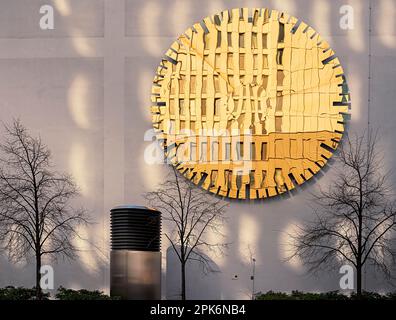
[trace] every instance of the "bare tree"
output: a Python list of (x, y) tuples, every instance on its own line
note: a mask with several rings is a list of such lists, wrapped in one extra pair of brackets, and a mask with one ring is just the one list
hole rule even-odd
[(206, 235), (211, 232), (223, 238), (220, 228), (225, 220), (225, 211), (227, 204), (220, 199), (198, 188), (191, 182), (180, 175), (176, 169), (172, 166), (172, 170), (165, 182), (160, 185), (155, 191), (146, 193), (145, 197), (149, 204), (162, 212), (163, 219), (171, 222), (173, 229), (170, 233), (164, 234), (170, 242), (181, 264), (181, 299), (186, 300), (186, 266), (188, 261), (199, 261), (207, 271), (213, 271), (210, 261), (207, 256), (203, 254), (203, 250), (211, 250), (221, 254), (228, 244), (223, 243), (211, 243), (207, 241)]
[(378, 134), (371, 131), (362, 135), (346, 136), (336, 156), (337, 165), (334, 169), (334, 179), (325, 190), (321, 189), (313, 196), (313, 206), (315, 218), (296, 230), (296, 234), (292, 235), (293, 253), (289, 258), (298, 257), (309, 267), (309, 272), (316, 272), (320, 270), (335, 268), (341, 260), (354, 266), (356, 273), (356, 292), (359, 298), (362, 293), (362, 274), (363, 266), (370, 265), (385, 275), (388, 279), (392, 277), (392, 270), (395, 265), (396, 252), (394, 246), (396, 226), (396, 210), (393, 196), (389, 183), (390, 172), (385, 172), (383, 164), (382, 153), (378, 146)]
[(73, 209), (69, 203), (71, 199), (78, 195), (78, 189), (70, 176), (66, 174), (59, 174), (52, 170), (51, 163), (51, 153), (47, 146), (38, 138), (31, 137), (26, 129), (19, 120), (15, 120), (11, 126), (5, 126), (4, 142), (0, 144), (0, 239), (13, 262), (34, 255), (36, 263), (36, 282), (37, 298), (41, 300), (42, 294), (40, 283), (40, 272), (43, 256), (55, 258), (61, 256), (74, 259), (76, 253), (72, 241), (77, 235), (76, 230), (77, 226), (88, 223), (88, 218), (85, 209)]

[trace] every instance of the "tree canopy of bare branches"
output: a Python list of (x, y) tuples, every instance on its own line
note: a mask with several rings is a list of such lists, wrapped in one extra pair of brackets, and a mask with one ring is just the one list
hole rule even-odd
[(77, 235), (76, 230), (77, 226), (88, 223), (88, 217), (85, 209), (74, 209), (70, 204), (70, 200), (78, 195), (78, 189), (71, 176), (55, 172), (51, 166), (51, 153), (47, 146), (38, 138), (31, 137), (26, 129), (19, 120), (15, 120), (11, 126), (5, 126), (4, 140), (0, 145), (0, 239), (11, 260), (15, 261), (34, 256), (36, 261), (36, 282), (37, 298), (41, 298), (40, 280), (41, 276), (40, 271), (43, 256), (55, 258), (61, 256), (74, 259), (76, 251), (72, 241)]
[(186, 300), (186, 265), (188, 261), (195, 260), (200, 262), (207, 271), (213, 271), (209, 259), (203, 252), (206, 250), (214, 251), (218, 254), (222, 254), (227, 246), (227, 243), (218, 242), (212, 243), (207, 241), (207, 236), (210, 232), (221, 238), (225, 237), (221, 232), (221, 225), (226, 221), (225, 212), (227, 205), (224, 201), (200, 189), (187, 179), (181, 176), (173, 166), (172, 170), (167, 179), (154, 191), (146, 193), (145, 197), (149, 204), (162, 212), (163, 219), (170, 222), (173, 230), (165, 235), (170, 242), (181, 264), (181, 299)]
[(298, 257), (309, 267), (310, 272), (334, 268), (342, 261), (354, 266), (356, 273), (356, 292), (359, 297), (362, 293), (362, 269), (364, 265), (370, 265), (390, 279), (395, 265), (396, 253), (395, 249), (396, 209), (390, 181), (391, 173), (384, 168), (382, 152), (378, 145), (378, 134), (370, 131), (361, 135), (346, 136), (337, 153), (333, 179), (330, 184), (313, 195), (314, 219), (298, 229), (296, 234), (292, 235), (293, 249), (293, 255), (289, 258)]

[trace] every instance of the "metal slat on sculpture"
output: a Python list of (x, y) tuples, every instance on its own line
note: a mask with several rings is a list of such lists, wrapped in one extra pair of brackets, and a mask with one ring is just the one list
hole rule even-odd
[(277, 10), (243, 8), (229, 10), (205, 19), (185, 31), (171, 46), (159, 65), (152, 89), (152, 121), (167, 157), (188, 179), (215, 194), (232, 198), (245, 199), (268, 198), (288, 191), (309, 179), (324, 166), (338, 145), (344, 131), (344, 117), (350, 110), (350, 97), (343, 69), (334, 52), (318, 33), (301, 21)]

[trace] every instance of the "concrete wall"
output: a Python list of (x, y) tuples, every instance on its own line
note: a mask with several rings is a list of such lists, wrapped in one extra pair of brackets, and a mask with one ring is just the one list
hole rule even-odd
[[(82, 191), (82, 196), (78, 201), (90, 210), (98, 223), (82, 232), (91, 243), (78, 243), (82, 250), (80, 259), (72, 263), (60, 261), (55, 265), (55, 286), (98, 288), (108, 290), (108, 272), (109, 210), (112, 206), (123, 203), (144, 204), (142, 193), (156, 187), (168, 169), (164, 166), (146, 164), (143, 157), (144, 150), (151, 143), (143, 140), (145, 132), (151, 128), (149, 107), (151, 82), (158, 63), (172, 41), (189, 26), (202, 18), (227, 8), (240, 7), (266, 7), (282, 10), (303, 20), (317, 30), (331, 45), (343, 64), (352, 95), (352, 117), (350, 127), (353, 131), (367, 128), (367, 122), (382, 129), (386, 164), (390, 168), (394, 167), (396, 151), (392, 144), (395, 137), (396, 95), (394, 88), (396, 77), (396, 2), (392, 0), (372, 1), (372, 31), (370, 39), (372, 48), (371, 104), (368, 106), (369, 34), (369, 0), (281, 0), (275, 1), (195, 0), (4, 0), (0, 2), (0, 119), (6, 122), (15, 117), (20, 117), (33, 134), (40, 134), (52, 150), (56, 168), (73, 174)], [(229, 222), (223, 228), (230, 246), (227, 256), (212, 257), (220, 270), (210, 281), (198, 272), (194, 272), (194, 286), (189, 289), (191, 297), (247, 298), (251, 287), (248, 247), (252, 248), (256, 261), (256, 290), (338, 290), (338, 272), (315, 277), (308, 276), (299, 262), (283, 262), (287, 252), (287, 234), (292, 225), (311, 217), (308, 193), (327, 183), (331, 175), (331, 167), (321, 179), (290, 198), (257, 203), (231, 202), (228, 212)], [(32, 261), (15, 265), (8, 263), (4, 254), (0, 259), (0, 285), (33, 285)], [(177, 282), (177, 265), (173, 256), (166, 267), (166, 250), (169, 244), (163, 239), (164, 282), (171, 297)], [(55, 10), (55, 29), (44, 31), (39, 28), (39, 7), (44, 4), (51, 4)], [(354, 10), (354, 30), (342, 30), (339, 26), (341, 5), (351, 5)], [(366, 289), (386, 290), (388, 286), (380, 279), (376, 279), (369, 269), (365, 281)]]

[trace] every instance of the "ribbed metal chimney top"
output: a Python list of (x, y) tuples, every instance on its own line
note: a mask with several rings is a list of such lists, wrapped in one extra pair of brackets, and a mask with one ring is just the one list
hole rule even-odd
[(145, 207), (147, 206), (133, 205), (129, 205), (125, 204), (127, 205), (120, 205), (115, 207), (111, 209), (111, 211), (113, 210), (130, 209), (147, 210), (157, 211), (156, 209)]
[(151, 209), (144, 206), (132, 205), (121, 205), (111, 209), (111, 246), (112, 250), (124, 250), (147, 251), (160, 251), (161, 235), (161, 213), (157, 210)]

